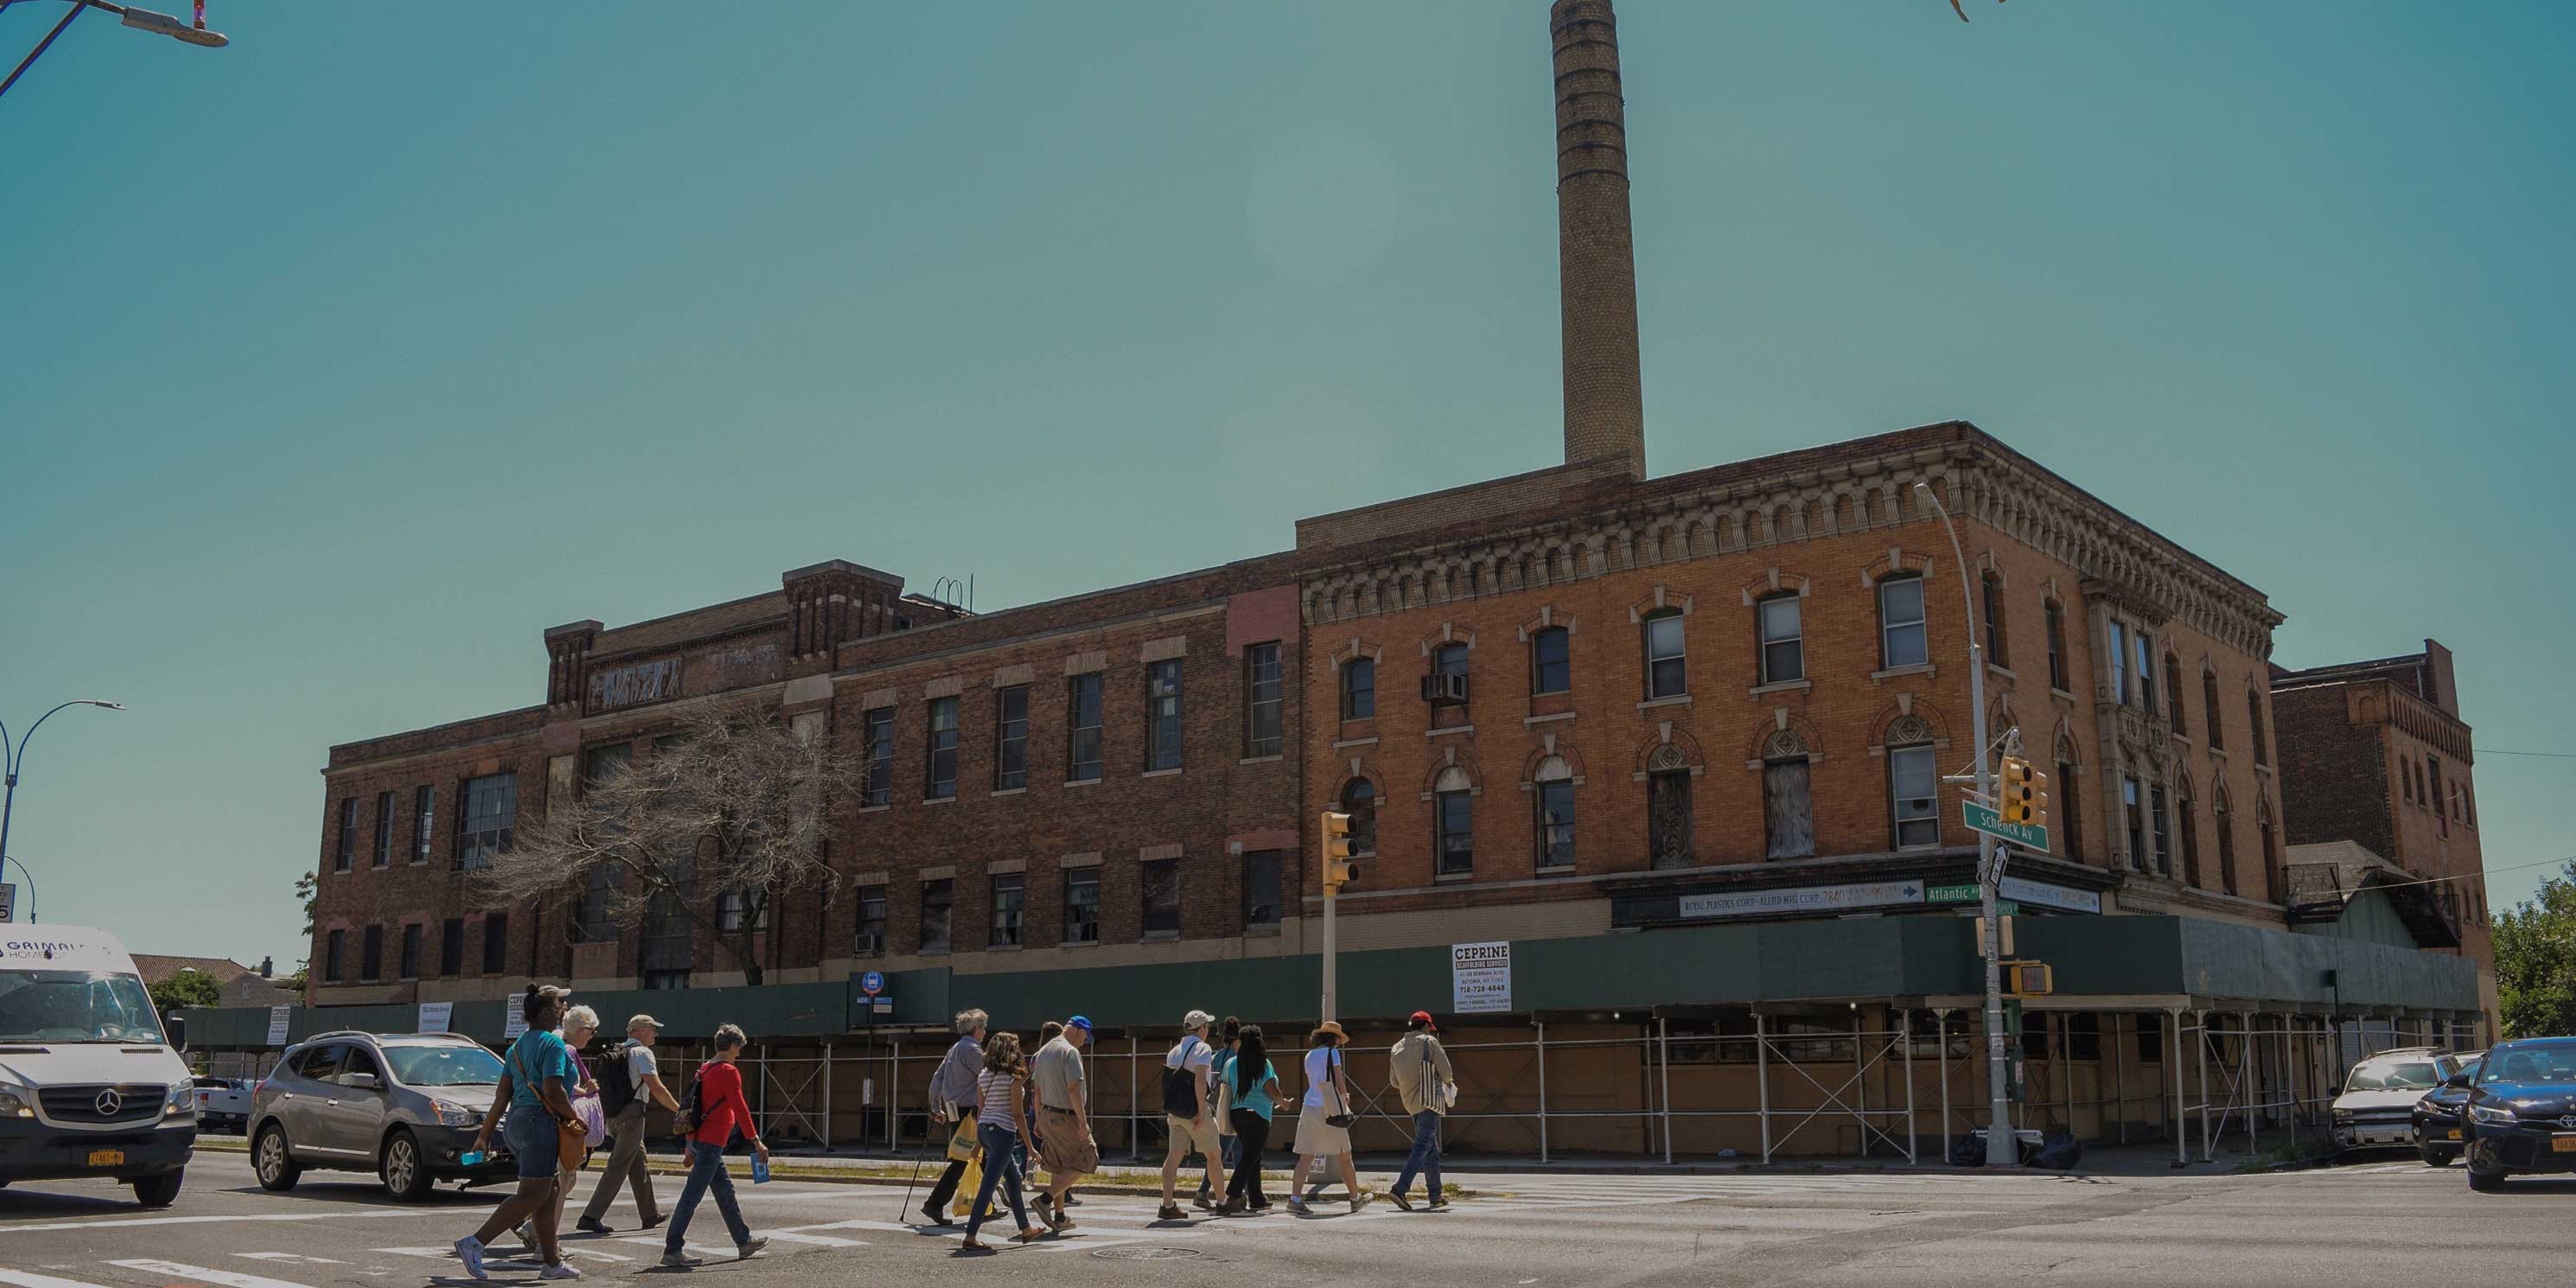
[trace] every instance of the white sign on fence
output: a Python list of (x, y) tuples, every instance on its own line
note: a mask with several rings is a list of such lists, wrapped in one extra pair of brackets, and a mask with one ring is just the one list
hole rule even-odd
[(1463, 1014), (1507, 1012), (1512, 1011), (1511, 947), (1508, 940), (1476, 943), (1453, 944), (1453, 1013)]
[(288, 1006), (271, 1007), (266, 1041), (266, 1046), (282, 1048), (287, 1044), (292, 1008)]
[(426, 1034), (444, 1033), (450, 1031), (453, 1005), (452, 1001), (424, 1002), (419, 1004), (416, 1032)]
[(1798, 912), (1830, 912), (1868, 907), (1925, 902), (1924, 885), (1917, 880), (1829, 886), (1805, 887), (1684, 896), (1678, 900), (1678, 914), (1685, 919)]
[(518, 999), (513, 997), (505, 1007), (505, 1021), (503, 1039), (505, 1045), (513, 1041), (527, 1031), (528, 1025)]

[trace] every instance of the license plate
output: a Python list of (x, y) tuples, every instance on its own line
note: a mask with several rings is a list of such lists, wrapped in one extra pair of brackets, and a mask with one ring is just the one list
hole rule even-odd
[(123, 1165), (126, 1160), (123, 1150), (107, 1149), (91, 1150), (88, 1155), (88, 1165), (94, 1167), (110, 1167)]
[(2450, 1140), (2459, 1140), (2463, 1138), (2460, 1129), (2455, 1128), (2449, 1130), (2446, 1134), (2446, 1138)]
[(2552, 1147), (2553, 1152), (2560, 1153), (2576, 1153), (2576, 1135), (2560, 1135), (2553, 1138)]

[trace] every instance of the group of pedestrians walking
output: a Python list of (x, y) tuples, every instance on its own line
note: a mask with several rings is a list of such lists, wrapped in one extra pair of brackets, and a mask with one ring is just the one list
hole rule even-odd
[[(724, 1158), (734, 1140), (748, 1141), (764, 1172), (769, 1150), (758, 1131), (736, 1063), (748, 1040), (739, 1026), (723, 1024), (683, 1096), (664, 1084), (654, 1048), (662, 1023), (648, 1014), (635, 1015), (597, 1078), (580, 1055), (601, 1028), (595, 1010), (571, 1004), (569, 990), (531, 983), (520, 1001), (526, 1028), (507, 1048), (495, 1097), (473, 1144), (474, 1154), (489, 1152), (497, 1135), (514, 1158), (519, 1186), (476, 1230), (453, 1245), (469, 1276), (483, 1281), (489, 1243), (510, 1230), (542, 1261), (541, 1280), (581, 1278), (562, 1256), (560, 1233), (568, 1201), (593, 1148), (608, 1148), (606, 1167), (574, 1227), (591, 1235), (614, 1232), (603, 1219), (621, 1187), (631, 1189), (642, 1230), (666, 1226), (663, 1267), (694, 1266), (684, 1238), (698, 1205), (711, 1197), (742, 1260), (767, 1246), (743, 1218)], [(982, 1228), (1006, 1205), (1023, 1243), (1072, 1230), (1075, 1186), (1100, 1166), (1085, 1057), (1094, 1027), (1082, 1014), (1044, 1024), (1033, 1052), (1016, 1032), (990, 1033), (987, 1013), (971, 1008), (954, 1016), (956, 1039), (931, 1078), (931, 1116), (950, 1130), (949, 1159), (920, 1212), (929, 1225), (945, 1228), (969, 1174), (981, 1173), (966, 1206), (965, 1251), (983, 1251)], [(1168, 1139), (1159, 1219), (1183, 1219), (1178, 1179), (1193, 1154), (1201, 1161), (1194, 1206), (1223, 1217), (1269, 1212), (1261, 1167), (1285, 1098), (1263, 1028), (1192, 1009), (1164, 1062), (1162, 1096)], [(1286, 1206), (1309, 1213), (1304, 1179), (1336, 1163), (1354, 1213), (1376, 1200), (1358, 1181), (1349, 1129), (1356, 1116), (1343, 1027), (1328, 1019), (1308, 1033), (1292, 1145), (1295, 1158)], [(1430, 1014), (1416, 1011), (1390, 1054), (1390, 1081), (1411, 1123), (1413, 1150), (1388, 1197), (1411, 1212), (1410, 1185), (1422, 1176), (1431, 1210), (1446, 1206), (1440, 1179), (1440, 1122), (1456, 1099), (1455, 1076)], [(678, 1202), (665, 1218), (646, 1166), (647, 1116), (655, 1105), (671, 1113), (689, 1167)], [(1046, 1171), (1046, 1185), (1032, 1193), (1032, 1159)]]

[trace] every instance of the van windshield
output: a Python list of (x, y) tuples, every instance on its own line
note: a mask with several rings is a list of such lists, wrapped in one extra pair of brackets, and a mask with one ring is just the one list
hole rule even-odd
[(2345, 1091), (2363, 1091), (2429, 1089), (2440, 1080), (2431, 1062), (2405, 1062), (2400, 1063), (2367, 1064), (2354, 1068)]
[(115, 1042), (159, 1044), (165, 1039), (147, 991), (135, 976), (107, 972), (35, 970), (0, 970), (0, 1041), (47, 1043)]

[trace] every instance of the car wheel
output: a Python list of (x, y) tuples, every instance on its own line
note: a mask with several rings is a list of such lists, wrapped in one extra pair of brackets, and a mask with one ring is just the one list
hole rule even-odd
[(184, 1177), (184, 1172), (172, 1172), (160, 1175), (136, 1178), (130, 1182), (138, 1203), (147, 1208), (165, 1208), (174, 1202), (180, 1191)]
[(261, 1129), (252, 1149), (255, 1175), (263, 1189), (275, 1192), (291, 1189), (300, 1177), (302, 1168), (293, 1160), (282, 1126), (272, 1122)]
[(435, 1180), (426, 1166), (415, 1138), (408, 1130), (398, 1129), (389, 1135), (380, 1153), (379, 1176), (387, 1192), (398, 1201), (415, 1202), (427, 1196)]
[(2452, 1162), (2455, 1156), (2450, 1150), (2429, 1145), (2419, 1145), (2418, 1149), (2419, 1157), (2426, 1166), (2437, 1168), (2446, 1167)]
[(2506, 1174), (2484, 1172), (2471, 1165), (2467, 1170), (2468, 1185), (2471, 1190), (2479, 1192), (2494, 1192), (2502, 1189)]

